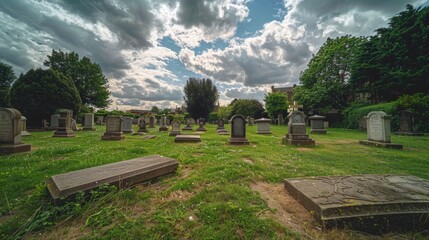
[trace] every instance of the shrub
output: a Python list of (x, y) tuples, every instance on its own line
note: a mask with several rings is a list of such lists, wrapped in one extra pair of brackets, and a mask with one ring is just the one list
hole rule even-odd
[(345, 109), (343, 113), (344, 117), (343, 123), (344, 127), (354, 129), (358, 128), (359, 121), (362, 116), (366, 116), (369, 112), (374, 111), (382, 111), (392, 116), (391, 123), (391, 127), (393, 131), (399, 129), (399, 117), (398, 112), (397, 101), (391, 102), (365, 106), (364, 103), (355, 103)]
[(414, 126), (417, 131), (429, 132), (429, 96), (421, 93), (412, 95), (405, 95), (401, 97), (397, 100), (398, 110), (408, 110), (414, 114), (414, 120), (415, 126)]

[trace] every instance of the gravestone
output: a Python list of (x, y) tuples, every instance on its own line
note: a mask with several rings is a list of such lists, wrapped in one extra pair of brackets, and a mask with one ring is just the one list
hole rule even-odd
[(252, 124), (250, 115), (249, 117), (248, 115), (246, 121), (249, 126), (253, 125)]
[(255, 120), (256, 125), (257, 129), (257, 134), (271, 134), (270, 125), (271, 119), (263, 118)]
[(97, 116), (96, 119), (96, 124), (98, 125), (102, 125), (104, 121), (104, 116)]
[(144, 117), (140, 117), (138, 120), (138, 124), (139, 128), (138, 132), (140, 133), (144, 133), (148, 132), (147, 128), (146, 127), (146, 119)]
[(298, 110), (303, 105), (298, 105), (298, 103), (294, 101), (294, 105), (289, 106), (290, 112), (288, 116), (288, 132), (285, 138), (282, 139), (282, 143), (285, 144), (304, 146), (314, 146), (316, 142), (312, 139), (310, 139), (308, 134), (306, 134), (306, 126), (305, 119), (306, 117), (304, 113)]
[(80, 129), (77, 125), (76, 120), (72, 118), (71, 123), (71, 127), (73, 131), (80, 131)]
[(31, 136), (31, 135), (27, 130), (26, 126), (26, 122), (27, 120), (25, 116), (21, 116), (21, 121), (22, 125), (21, 130), (21, 136)]
[(104, 165), (65, 173), (53, 176), (47, 179), (46, 182), (47, 187), (52, 197), (56, 203), (60, 203), (60, 198), (70, 197), (75, 195), (78, 191), (87, 192), (90, 190), (106, 184), (118, 186), (120, 188), (130, 187), (139, 183), (147, 181), (175, 172), (178, 167), (178, 161), (174, 159), (157, 155), (143, 157)]
[(159, 131), (168, 131), (167, 120), (166, 115), (165, 117), (165, 113), (160, 120), (160, 125), (161, 125), (159, 129)]
[(203, 121), (199, 121), (199, 127), (195, 130), (199, 132), (203, 132), (207, 131), (204, 126), (204, 122)]
[(106, 131), (102, 137), (100, 138), (103, 140), (121, 140), (125, 138), (122, 131), (122, 122), (123, 120), (121, 116), (115, 115), (110, 115), (106, 117)]
[(388, 148), (402, 149), (404, 147), (400, 144), (395, 144), (391, 143), (391, 137), (390, 122), (391, 116), (381, 111), (373, 111), (367, 114), (367, 134), (368, 140), (360, 140), (359, 143), (365, 145), (378, 146)]
[(134, 131), (133, 132), (133, 127), (132, 123), (133, 119), (132, 117), (123, 117), (122, 128), (122, 132), (125, 133), (133, 133)]
[(72, 119), (71, 110), (67, 109), (60, 109), (59, 111), (58, 109), (59, 115), (58, 119), (57, 117), (58, 122), (58, 126), (56, 130), (54, 131), (54, 135), (51, 137), (66, 137), (64, 138), (71, 137), (75, 137), (75, 133), (72, 129)]
[(86, 113), (84, 114), (83, 129), (85, 131), (95, 131), (96, 129), (94, 122), (94, 114), (92, 113)]
[(366, 116), (362, 116), (359, 120), (359, 125), (358, 129), (361, 130), (367, 130), (367, 120)]
[(400, 128), (398, 132), (395, 133), (401, 135), (414, 136), (424, 136), (424, 133), (422, 132), (418, 132), (414, 130), (414, 116), (412, 112), (408, 111), (401, 111), (400, 114), (399, 120), (400, 124)]
[(174, 120), (172, 123), (172, 129), (169, 134), (169, 136), (173, 136), (180, 135), (181, 133), (180, 126), (180, 122), (178, 120)]
[(58, 114), (53, 114), (52, 116), (51, 114), (51, 119), (50, 123), (49, 130), (56, 130), (58, 127), (58, 118), (61, 116)]
[(248, 140), (246, 138), (246, 123), (245, 118), (241, 115), (235, 115), (230, 119), (231, 125), (231, 136), (229, 140), (229, 143), (235, 145), (245, 145), (249, 144)]
[(183, 143), (183, 142), (187, 143), (192, 142), (201, 142), (201, 138), (200, 135), (189, 135), (179, 134), (181, 135), (176, 135), (174, 142), (179, 143)]
[(47, 130), (49, 130), (49, 124), (47, 120), (46, 119), (42, 119), (42, 129)]
[(284, 121), (283, 118), (283, 114), (279, 114), (278, 117), (278, 125), (283, 125)]
[(217, 122), (217, 133), (220, 135), (228, 135), (228, 131), (225, 129), (224, 125), (225, 123), (223, 119), (219, 119)]
[(186, 121), (186, 126), (181, 130), (187, 131), (191, 131), (193, 130), (192, 123), (191, 119), (189, 117)]
[(326, 129), (324, 127), (324, 121), (326, 117), (318, 115), (314, 115), (314, 116), (309, 117), (311, 128), (310, 133), (325, 134), (327, 133)]
[(23, 143), (21, 134), (22, 126), (21, 113), (17, 110), (13, 108), (6, 108), (0, 107), (0, 154), (6, 154), (24, 152), (31, 151), (31, 145)]
[(155, 126), (155, 120), (156, 120), (154, 116), (150, 116), (149, 119), (149, 128), (154, 128)]
[(389, 175), (358, 175), (354, 176), (335, 176), (289, 179), (285, 180), (285, 189), (306, 208), (319, 221), (326, 227), (346, 227), (356, 230), (379, 233), (384, 232), (402, 230), (412, 230), (413, 227), (428, 229), (429, 225), (429, 180), (424, 179), (413, 176)]
[(203, 123), (204, 127), (206, 124), (206, 119), (204, 118), (199, 118), (199, 123)]
[(250, 120), (251, 125), (255, 125), (255, 120), (256, 119), (252, 118)]

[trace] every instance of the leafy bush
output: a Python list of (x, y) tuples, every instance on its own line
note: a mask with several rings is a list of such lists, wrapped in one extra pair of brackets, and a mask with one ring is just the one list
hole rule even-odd
[(397, 100), (398, 108), (399, 111), (406, 110), (412, 112), (414, 115), (414, 122), (415, 126), (414, 126), (417, 131), (429, 132), (429, 121), (427, 121), (429, 118), (429, 96), (421, 93), (411, 95), (405, 95), (401, 97)]
[(393, 131), (399, 129), (398, 101), (393, 101), (393, 102), (377, 104), (375, 105), (367, 105), (366, 107), (364, 103), (355, 103), (345, 109), (343, 113), (344, 117), (343, 123), (344, 127), (354, 129), (358, 128), (359, 121), (362, 116), (366, 116), (369, 112), (374, 111), (382, 111), (392, 116), (391, 123), (391, 127)]
[(218, 120), (219, 118), (218, 114), (217, 112), (213, 112), (209, 114), (208, 121), (210, 122), (214, 122)]
[(239, 100), (235, 101), (232, 107), (231, 115), (241, 114), (245, 117), (250, 116), (254, 118), (261, 118), (264, 111), (263, 105), (258, 101), (254, 99), (237, 99)]

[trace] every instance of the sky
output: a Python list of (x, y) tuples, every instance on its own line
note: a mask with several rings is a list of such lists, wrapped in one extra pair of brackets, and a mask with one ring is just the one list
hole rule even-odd
[(373, 35), (376, 29), (387, 26), (389, 19), (405, 9), (407, 3), (416, 7), (429, 5), (427, 0), (277, 0), (63, 0), (0, 0), (0, 61), (12, 66), (17, 76), (33, 68), (44, 68), (43, 63), (51, 53), (52, 49), (78, 53), (80, 57), (86, 56), (101, 66), (104, 74), (108, 78), (112, 103), (108, 109), (150, 109), (154, 106), (164, 109), (183, 106), (183, 88), (190, 77), (212, 79), (220, 92), (220, 104), (225, 105), (236, 98), (256, 99), (261, 101), (272, 86), (281, 87), (299, 84), (299, 73), (306, 69), (308, 62), (328, 37), (333, 38), (344, 35), (363, 36)]

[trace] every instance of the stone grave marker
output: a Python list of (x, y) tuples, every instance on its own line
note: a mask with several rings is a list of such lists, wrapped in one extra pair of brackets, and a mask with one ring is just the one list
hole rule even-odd
[(220, 135), (228, 135), (228, 131), (225, 129), (224, 124), (225, 124), (223, 119), (219, 119), (217, 122), (217, 133)]
[(400, 128), (398, 132), (395, 133), (401, 135), (416, 136), (424, 136), (424, 133), (415, 131), (414, 126), (414, 115), (412, 112), (408, 111), (401, 111), (400, 114), (399, 120), (400, 124)]
[(83, 129), (85, 131), (95, 131), (96, 129), (94, 122), (94, 114), (92, 113), (86, 113), (84, 114)]
[(180, 125), (180, 121), (176, 120), (175, 119), (172, 123), (172, 129), (169, 134), (169, 136), (174, 136), (179, 135), (181, 134)]
[(366, 116), (362, 116), (359, 120), (359, 125), (358, 129), (361, 130), (367, 130), (367, 120)]
[(155, 117), (154, 116), (150, 116), (149, 119), (149, 128), (154, 128), (155, 126)]
[(146, 127), (146, 119), (144, 117), (140, 117), (138, 120), (138, 124), (139, 128), (138, 132), (140, 133), (144, 133), (148, 132), (147, 128)]
[(283, 118), (283, 114), (279, 114), (278, 117), (278, 125), (283, 125), (284, 121)]
[(310, 117), (309, 116), (311, 128), (310, 133), (325, 134), (327, 133), (326, 129), (324, 127), (324, 121), (326, 117), (318, 115), (314, 115)]
[(294, 101), (294, 105), (289, 106), (288, 125), (288, 132), (285, 138), (281, 139), (283, 144), (287, 144), (303, 146), (315, 146), (315, 141), (309, 138), (308, 134), (306, 134), (306, 127), (305, 118), (306, 118), (305, 114), (297, 109), (301, 108), (303, 106)]
[(246, 123), (245, 118), (241, 115), (234, 115), (231, 119), (231, 136), (229, 140), (229, 143), (235, 145), (247, 145), (250, 143), (249, 142), (246, 138)]
[(133, 127), (132, 123), (133, 119), (132, 117), (123, 117), (122, 128), (122, 132), (125, 133), (133, 133), (134, 131), (133, 132)]
[(106, 131), (102, 137), (100, 138), (103, 140), (121, 140), (125, 138), (125, 137), (122, 131), (122, 122), (123, 120), (121, 116), (115, 115), (110, 115), (106, 117)]
[(191, 135), (179, 134), (181, 135), (176, 135), (174, 142), (179, 143), (188, 142), (186, 143), (193, 142), (201, 142), (201, 138), (200, 135)]
[(47, 187), (53, 199), (58, 203), (60, 202), (60, 198), (73, 196), (80, 191), (86, 192), (97, 187), (104, 185), (104, 184), (115, 185), (121, 188), (129, 187), (139, 183), (147, 181), (175, 172), (178, 167), (178, 161), (174, 159), (157, 155), (143, 157), (124, 161), (74, 171), (52, 176), (46, 180)]
[(404, 147), (400, 144), (395, 144), (391, 143), (391, 137), (390, 122), (391, 116), (381, 111), (373, 111), (367, 114), (367, 140), (360, 140), (359, 143), (365, 145), (378, 146), (388, 148), (402, 149)]
[(50, 123), (49, 130), (56, 130), (58, 127), (59, 126), (58, 119), (60, 116), (60, 114), (53, 114), (52, 116), (51, 114), (51, 119)]
[(270, 125), (271, 119), (263, 118), (255, 120), (256, 125), (257, 129), (257, 134), (271, 134)]
[(199, 126), (196, 130), (196, 131), (201, 132), (206, 132), (207, 131), (205, 127), (203, 126), (205, 125), (203, 121), (199, 121)]
[(81, 130), (77, 125), (77, 124), (76, 120), (72, 118), (71, 123), (71, 127), (73, 131), (80, 131)]
[(49, 124), (47, 120), (46, 119), (42, 119), (42, 128), (45, 130), (49, 130)]
[(27, 130), (26, 126), (26, 122), (27, 120), (25, 116), (21, 116), (21, 121), (22, 125), (21, 130), (22, 128), (21, 132), (21, 136), (31, 136), (31, 135)]
[(72, 129), (72, 119), (71, 110), (67, 109), (62, 109), (58, 110), (59, 114), (58, 121), (58, 126), (56, 130), (54, 131), (54, 135), (51, 137), (75, 137), (75, 134), (73, 130)]
[(22, 130), (22, 126), (21, 113), (17, 110), (13, 108), (6, 108), (0, 107), (0, 154), (6, 154), (24, 152), (31, 151), (31, 145), (23, 143), (21, 134)]
[(253, 118), (250, 119), (250, 124), (253, 125), (255, 125), (255, 119)]
[(391, 175), (357, 175), (355, 176), (332, 176), (305, 178), (289, 179), (285, 179), (285, 189), (309, 211), (314, 213), (314, 217), (326, 227), (345, 227), (356, 230), (381, 233), (385, 231), (402, 230), (410, 230), (414, 227), (421, 227), (428, 230), (429, 224), (429, 180), (424, 179), (413, 176)]
[(168, 131), (167, 120), (167, 116), (166, 118), (165, 113), (160, 120), (161, 127), (160, 125), (159, 131)]
[(189, 118), (187, 119), (186, 120), (186, 126), (181, 130), (187, 131), (191, 131), (193, 130), (192, 123), (191, 119)]
[(97, 116), (96, 119), (96, 124), (98, 125), (102, 125), (104, 121), (104, 116)]
[(248, 115), (246, 121), (249, 126), (253, 125), (252, 124), (251, 121), (251, 117), (249, 116)]

